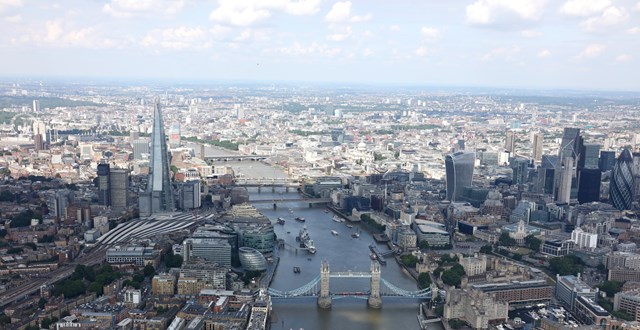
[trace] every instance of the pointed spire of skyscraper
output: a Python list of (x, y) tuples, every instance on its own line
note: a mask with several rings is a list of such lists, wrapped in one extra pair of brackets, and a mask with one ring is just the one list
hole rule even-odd
[(149, 178), (147, 191), (140, 196), (140, 216), (148, 216), (155, 213), (171, 212), (175, 210), (172, 186), (170, 180), (170, 174), (168, 153), (164, 128), (160, 106), (157, 101), (154, 105), (154, 110), (153, 129), (151, 137), (151, 155), (149, 167)]

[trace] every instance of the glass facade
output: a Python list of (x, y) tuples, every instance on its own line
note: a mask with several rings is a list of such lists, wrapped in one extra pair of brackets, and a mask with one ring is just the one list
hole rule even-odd
[(266, 270), (267, 266), (265, 257), (257, 250), (252, 248), (246, 247), (241, 247), (239, 250), (239, 255), (240, 261), (245, 270), (254, 271), (259, 271)]
[(629, 210), (632, 205), (634, 193), (633, 161), (632, 156), (628, 149), (624, 149), (620, 155), (615, 164), (611, 174), (610, 188), (610, 192), (609, 196), (611, 204), (619, 210)]
[(446, 176), (447, 200), (454, 202), (459, 200), (462, 196), (465, 187), (468, 187), (472, 185), (473, 172), (475, 163), (475, 152), (458, 152), (447, 156), (446, 156), (445, 160)]

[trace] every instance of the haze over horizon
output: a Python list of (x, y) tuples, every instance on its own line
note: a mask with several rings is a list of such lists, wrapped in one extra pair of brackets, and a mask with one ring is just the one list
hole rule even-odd
[(77, 2), (66, 0), (47, 2), (28, 0), (0, 0), (0, 29), (6, 32), (0, 35), (0, 76), (23, 77), (80, 77), (114, 79), (174, 79), (182, 81), (287, 81), (448, 86), (478, 86), (510, 88), (640, 90), (640, 83), (632, 73), (640, 71), (640, 0), (471, 0), (452, 3), (442, 2), (403, 1), (392, 5), (383, 1), (249, 0), (190, 1), (186, 0), (107, 0)]

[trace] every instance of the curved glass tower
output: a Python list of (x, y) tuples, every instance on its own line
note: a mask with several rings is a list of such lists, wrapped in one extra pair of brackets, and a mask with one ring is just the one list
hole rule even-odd
[(457, 152), (453, 154), (447, 155), (445, 159), (446, 175), (446, 192), (447, 200), (454, 202), (459, 200), (463, 193), (464, 187), (470, 187), (472, 184), (473, 173), (475, 161), (475, 152)]
[(267, 266), (265, 257), (257, 250), (252, 248), (246, 247), (239, 247), (239, 258), (241, 263), (245, 270), (254, 271), (259, 271), (266, 270)]
[(609, 194), (610, 201), (613, 206), (620, 210), (627, 210), (631, 209), (633, 199), (634, 191), (633, 162), (633, 158), (631, 153), (628, 149), (624, 149), (617, 160), (611, 173), (610, 191)]
[(170, 181), (168, 153), (162, 117), (159, 103), (154, 103), (154, 110), (153, 129), (151, 139), (151, 155), (149, 167), (149, 178), (146, 192), (140, 195), (140, 199), (139, 203), (141, 216), (148, 216), (157, 213), (171, 212), (175, 210), (172, 186)]

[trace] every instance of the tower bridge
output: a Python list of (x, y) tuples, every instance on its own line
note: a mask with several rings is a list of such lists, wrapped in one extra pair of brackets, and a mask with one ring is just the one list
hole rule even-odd
[[(376, 261), (372, 261), (369, 272), (355, 272), (351, 271), (341, 272), (331, 272), (328, 261), (323, 260), (320, 267), (320, 274), (307, 283), (298, 288), (287, 291), (281, 291), (273, 288), (269, 288), (269, 293), (273, 299), (286, 299), (306, 297), (317, 297), (317, 303), (320, 308), (331, 308), (332, 300), (347, 297), (366, 298), (369, 306), (373, 308), (382, 308), (382, 297), (395, 297), (417, 299), (433, 299), (432, 290), (437, 293), (437, 289), (432, 287), (420, 290), (412, 291), (402, 289), (385, 280), (381, 277), (380, 264)], [(370, 278), (370, 290), (366, 292), (361, 291), (347, 292), (330, 292), (330, 278)]]

